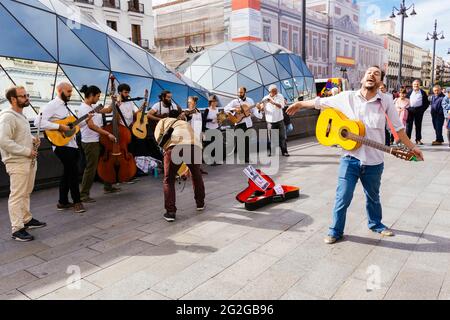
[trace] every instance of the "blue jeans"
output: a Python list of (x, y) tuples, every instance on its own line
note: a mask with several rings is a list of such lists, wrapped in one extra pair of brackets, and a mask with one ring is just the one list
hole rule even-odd
[(347, 208), (350, 206), (358, 179), (360, 179), (363, 186), (366, 197), (366, 210), (368, 218), (368, 227), (373, 231), (378, 233), (386, 229), (386, 226), (382, 224), (382, 210), (379, 193), (382, 173), (384, 168), (384, 164), (371, 166), (365, 165), (361, 165), (360, 161), (354, 157), (346, 156), (341, 159), (339, 173), (338, 184), (336, 194), (335, 206), (333, 212), (333, 222), (329, 230), (328, 235), (338, 239), (343, 236), (346, 219)]

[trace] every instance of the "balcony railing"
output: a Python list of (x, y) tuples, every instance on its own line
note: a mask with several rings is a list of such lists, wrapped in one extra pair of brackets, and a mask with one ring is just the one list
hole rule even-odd
[(132, 12), (136, 12), (139, 13), (144, 14), (144, 4), (142, 4), (136, 1), (128, 1), (128, 11)]
[(103, 7), (110, 8), (120, 9), (120, 0), (103, 0)]
[(144, 49), (150, 49), (149, 42), (149, 40), (147, 39), (141, 39), (137, 41), (133, 41), (132, 38), (128, 38), (129, 40), (138, 45)]
[(94, 5), (94, 0), (73, 0), (76, 2), (86, 4)]

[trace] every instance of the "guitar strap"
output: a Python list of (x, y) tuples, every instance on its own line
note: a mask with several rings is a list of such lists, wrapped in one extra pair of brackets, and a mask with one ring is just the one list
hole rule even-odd
[(77, 120), (78, 118), (72, 111), (68, 106), (66, 101), (65, 103), (64, 101), (64, 104), (69, 113), (70, 114), (76, 118)]
[(131, 130), (124, 117), (122, 111), (121, 111), (119, 106), (116, 106), (117, 111), (120, 117), (123, 122), (124, 126), (128, 128), (127, 129), (131, 132)]
[(383, 107), (381, 101), (380, 102), (380, 108), (383, 112), (385, 116), (387, 122), (390, 130), (393, 136), (395, 141), (398, 142), (400, 141), (400, 139), (397, 132), (394, 127), (391, 120), (390, 119)]

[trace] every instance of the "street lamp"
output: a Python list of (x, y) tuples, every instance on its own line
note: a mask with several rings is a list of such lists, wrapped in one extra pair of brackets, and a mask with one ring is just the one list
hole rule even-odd
[(200, 47), (200, 49), (197, 45), (195, 48), (191, 45), (189, 45), (188, 50), (187, 48), (186, 53), (197, 53), (205, 50), (205, 48), (204, 47)]
[(416, 15), (415, 9), (413, 4), (406, 8), (405, 1), (406, 0), (402, 0), (400, 4), (400, 9), (398, 9), (394, 6), (392, 10), (392, 13), (390, 17), (392, 19), (396, 18), (396, 14), (397, 12), (397, 16), (401, 16), (402, 17), (401, 22), (401, 27), (400, 48), (399, 69), (398, 72), (398, 82), (397, 86), (399, 90), (401, 86), (402, 71), (403, 55), (403, 46), (404, 24), (404, 19), (408, 17), (407, 11), (408, 12), (412, 7), (412, 10), (410, 14), (412, 16)]
[(429, 38), (430, 36), (432, 40), (433, 38), (433, 49), (432, 68), (432, 72), (431, 77), (432, 75), (431, 86), (435, 85), (434, 84), (434, 79), (435, 81), (434, 75), (435, 61), (436, 41), (445, 39), (443, 31), (442, 31), (439, 33), (437, 33), (437, 20), (436, 18), (434, 26), (434, 30), (432, 34), (431, 34), (427, 32), (427, 36), (426, 41), (428, 41), (431, 39)]
[(340, 70), (341, 73), (342, 71), (342, 78), (345, 79), (347, 78), (345, 77), (347, 72), (347, 70), (345, 67), (341, 67)]

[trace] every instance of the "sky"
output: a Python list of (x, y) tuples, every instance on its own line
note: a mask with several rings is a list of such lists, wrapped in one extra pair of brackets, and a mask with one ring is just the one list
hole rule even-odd
[[(409, 17), (405, 19), (404, 35), (404, 39), (425, 49), (429, 49), (432, 53), (433, 45), (433, 40), (425, 41), (428, 32), (432, 33), (434, 29), (434, 19), (438, 20), (437, 33), (444, 31), (445, 39), (436, 41), (436, 55), (440, 56), (449, 62), (450, 56), (447, 51), (450, 47), (450, 5), (448, 0), (415, 0), (417, 1), (406, 0), (404, 4), (408, 7), (414, 3), (417, 15)], [(386, 19), (391, 15), (393, 6), (399, 8), (401, 0), (359, 0), (358, 3), (360, 7), (360, 21), (366, 21), (361, 27), (370, 30), (373, 28), (372, 22), (377, 19)], [(396, 17), (396, 31), (399, 36), (400, 33), (401, 17)]]

